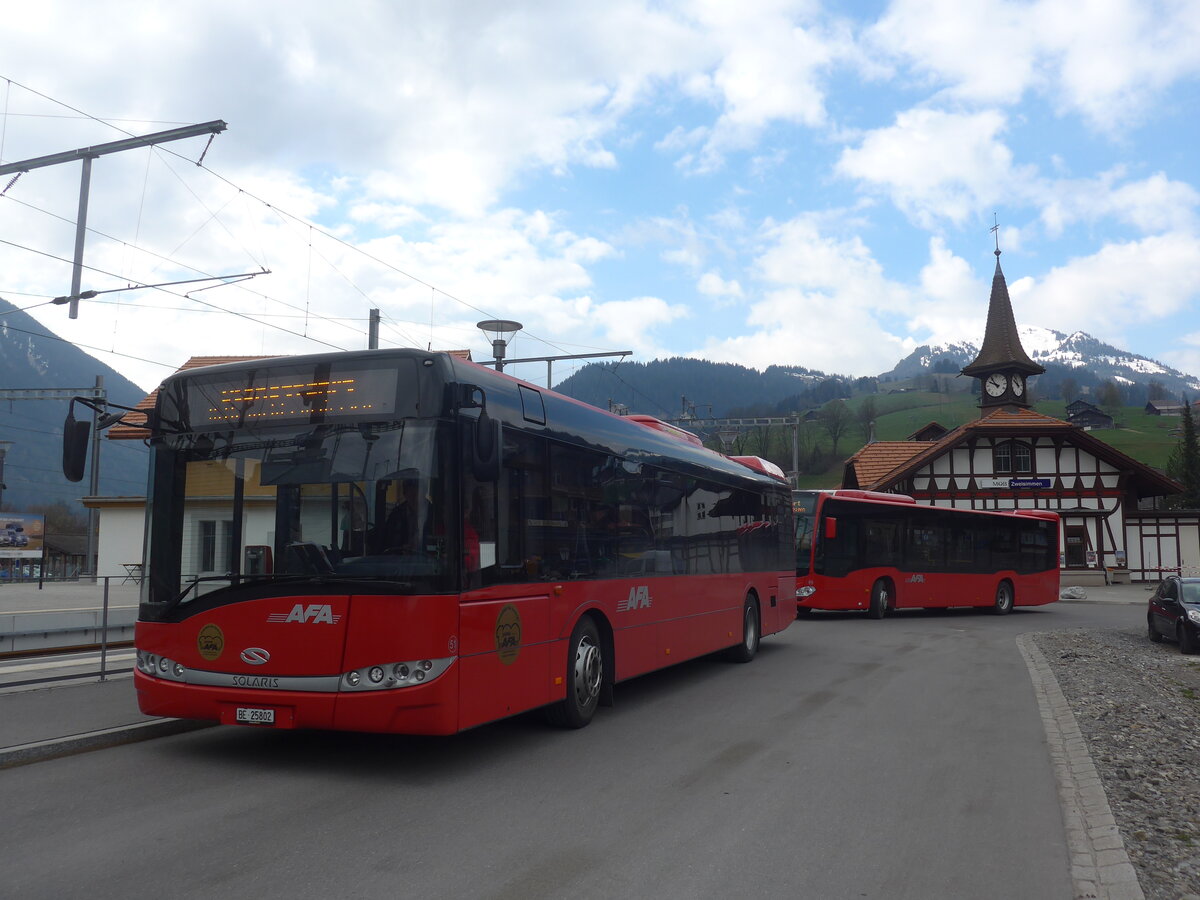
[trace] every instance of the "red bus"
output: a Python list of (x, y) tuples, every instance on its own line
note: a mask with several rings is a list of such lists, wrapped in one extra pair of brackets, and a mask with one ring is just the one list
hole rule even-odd
[(761, 636), (783, 631), (794, 618), (793, 523), (788, 485), (670, 432), (602, 411), (448, 354), (390, 350), (276, 358), (183, 371), (164, 381), (148, 423), (152, 451), (144, 576), (136, 630), (138, 703), (144, 714), (263, 726), (445, 735), (542, 706), (562, 726), (581, 727), (611, 698), (614, 683), (724, 648), (738, 662), (753, 659)]
[(870, 618), (882, 618), (890, 611), (909, 608), (984, 607), (1004, 615), (1015, 606), (1043, 605), (1059, 599), (1058, 514), (1047, 510), (971, 511), (918, 504), (911, 496), (854, 490), (793, 492), (793, 506), (797, 524), (797, 615), (817, 610), (864, 610)]

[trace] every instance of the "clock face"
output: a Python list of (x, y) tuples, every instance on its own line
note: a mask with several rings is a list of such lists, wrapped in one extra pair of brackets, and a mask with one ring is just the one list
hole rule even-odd
[(1023, 396), (1025, 386), (1024, 379), (1020, 374), (1015, 374), (1012, 379), (1012, 387), (1013, 393), (1017, 396)]
[(995, 373), (987, 377), (985, 384), (985, 388), (988, 394), (992, 396), (999, 396), (1004, 393), (1007, 388), (1008, 383), (1006, 375)]

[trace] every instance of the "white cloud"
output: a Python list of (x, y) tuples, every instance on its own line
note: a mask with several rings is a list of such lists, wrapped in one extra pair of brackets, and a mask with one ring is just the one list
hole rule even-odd
[(1194, 51), (1200, 32), (1200, 12), (1189, 0), (1107, 0), (1082, 6), (1073, 0), (1038, 0), (1034, 3), (996, 0), (962, 3), (955, 0), (896, 0), (877, 24), (868, 31), (868, 39), (885, 52), (908, 61), (915, 70), (943, 89), (945, 98), (984, 103), (1016, 103), (1028, 91), (1042, 92), (1066, 112), (1077, 113), (1100, 129), (1112, 131), (1145, 118), (1165, 89), (1200, 72), (1200, 59)]
[(927, 342), (932, 345), (974, 339), (977, 343), (983, 336), (991, 283), (978, 277), (967, 262), (948, 249), (943, 239), (935, 237), (929, 241), (929, 260), (920, 272), (920, 299), (913, 304), (909, 321), (910, 332), (919, 335), (928, 335)]
[[(718, 104), (722, 111), (697, 152), (685, 155), (681, 162), (686, 170), (707, 174), (721, 167), (728, 152), (755, 147), (765, 127), (780, 121), (817, 128), (826, 124), (826, 95), (823, 83), (831, 66), (854, 51), (847, 27), (824, 19), (812, 2), (780, 0), (733, 4), (711, 0), (693, 7), (701, 32), (718, 51), (711, 72), (688, 80), (683, 85), (694, 95)], [(695, 130), (687, 136), (691, 141), (701, 136)], [(672, 135), (676, 144), (683, 135)]]
[(1136, 324), (1146, 324), (1178, 313), (1196, 301), (1200, 283), (1200, 239), (1188, 233), (1167, 233), (1129, 242), (1108, 244), (1089, 257), (1072, 259), (1066, 265), (1054, 267), (1042, 279), (1022, 278), (1008, 284), (1017, 320), (1070, 332), (1081, 329), (1103, 339), (1119, 341), (1122, 330)]
[(905, 339), (888, 332), (879, 319), (907, 311), (912, 297), (907, 289), (884, 278), (879, 264), (859, 237), (835, 238), (821, 231), (815, 218), (803, 217), (783, 223), (768, 223), (761, 235), (763, 248), (753, 267), (765, 289), (749, 303), (745, 321), (750, 333), (712, 339), (692, 355), (761, 368), (773, 363), (793, 363), (842, 374), (876, 374), (904, 353)]
[(658, 297), (638, 297), (627, 300), (597, 304), (592, 308), (589, 321), (600, 326), (604, 340), (618, 349), (633, 349), (640, 358), (646, 359), (670, 355), (669, 342), (665, 336), (656, 336), (655, 329), (687, 317), (689, 313), (685, 305), (670, 304)]
[(725, 280), (716, 271), (711, 271), (704, 274), (697, 283), (697, 290), (704, 295), (722, 298), (740, 298), (744, 295), (741, 286), (737, 280)]
[(1106, 217), (1132, 226), (1145, 233), (1179, 230), (1196, 230), (1196, 209), (1200, 202), (1200, 193), (1189, 184), (1168, 178), (1165, 173), (1159, 172), (1146, 179), (1119, 183), (1126, 172), (1122, 167), (1102, 174), (1095, 179), (1058, 181), (1045, 186), (1049, 199), (1044, 202), (1041, 218), (1051, 237), (1060, 236), (1065, 228), (1078, 221), (1093, 222)]
[(1005, 116), (993, 111), (970, 114), (958, 114), (928, 109), (916, 109), (898, 113), (894, 125), (868, 133), (858, 147), (844, 150), (836, 166), (837, 172), (888, 194), (893, 203), (923, 227), (933, 229), (940, 220), (961, 224), (1000, 202), (1025, 195), (1025, 184), (1033, 178), (1031, 169), (1014, 166), (1012, 151), (998, 139), (1006, 126)]

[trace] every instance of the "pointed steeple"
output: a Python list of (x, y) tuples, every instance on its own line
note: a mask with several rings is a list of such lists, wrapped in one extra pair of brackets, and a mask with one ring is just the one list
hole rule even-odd
[(976, 359), (961, 370), (964, 375), (976, 376), (998, 368), (1013, 369), (1032, 375), (1043, 374), (1045, 369), (1030, 359), (1023, 349), (1019, 337), (1004, 275), (999, 260), (1000, 252), (997, 248), (995, 252), (997, 259), (992, 286), (984, 339)]
[(998, 245), (995, 253), (997, 260), (993, 280), (984, 339), (976, 359), (961, 370), (962, 374), (981, 379), (981, 415), (986, 415), (997, 407), (1028, 408), (1029, 404), (1026, 382), (1027, 376), (1044, 374), (1045, 369), (1029, 358), (1021, 345), (1004, 276), (999, 262), (1000, 252)]

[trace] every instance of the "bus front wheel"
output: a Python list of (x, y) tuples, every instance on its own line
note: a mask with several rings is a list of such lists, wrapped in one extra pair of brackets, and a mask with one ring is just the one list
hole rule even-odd
[(889, 605), (889, 586), (885, 580), (879, 579), (872, 586), (868, 611), (869, 618), (876, 619), (882, 619), (886, 615)]
[(604, 667), (602, 646), (597, 628), (590, 616), (584, 616), (576, 625), (569, 641), (567, 665), (567, 694), (564, 700), (548, 708), (548, 718), (553, 725), (570, 728), (582, 728), (591, 721), (599, 704), (603, 685)]
[(1014, 601), (1014, 597), (1012, 585), (1008, 581), (1004, 581), (999, 584), (997, 589), (992, 611), (996, 615), (1004, 615), (1009, 613), (1013, 609)]
[(754, 659), (758, 651), (761, 635), (759, 615), (756, 599), (753, 595), (748, 595), (743, 608), (743, 636), (740, 643), (729, 649), (728, 658), (732, 661), (740, 663), (747, 663)]

